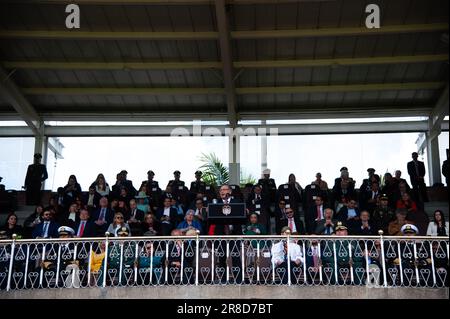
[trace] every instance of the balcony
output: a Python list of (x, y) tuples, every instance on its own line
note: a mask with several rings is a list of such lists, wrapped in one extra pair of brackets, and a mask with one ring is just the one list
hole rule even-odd
[(121, 237), (20, 240), (0, 240), (0, 298), (84, 298), (88, 297), (99, 298), (223, 298), (322, 298), (328, 297), (344, 298), (448, 298), (449, 237), (320, 236), (223, 236), (219, 238), (208, 236), (185, 236), (181, 237)]

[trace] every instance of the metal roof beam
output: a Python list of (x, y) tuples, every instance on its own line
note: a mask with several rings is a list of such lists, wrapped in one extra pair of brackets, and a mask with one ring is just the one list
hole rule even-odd
[[(213, 4), (215, 0), (127, 0), (126, 2), (123, 0), (77, 0), (76, 3), (82, 5), (202, 5)], [(232, 4), (236, 5), (243, 4), (258, 4), (281, 3), (295, 3), (300, 1), (298, 0), (226, 0), (226, 4)], [(74, 2), (73, 0), (3, 0), (3, 2), (10, 3), (27, 3), (50, 4), (70, 4)], [(329, 1), (331, 0), (299, 0), (302, 2), (318, 2)]]
[(26, 123), (36, 136), (42, 134), (42, 132), (40, 129), (41, 124), (41, 120), (39, 116), (33, 107), (23, 95), (22, 93), (15, 83), (10, 78), (11, 74), (6, 73), (0, 66), (0, 94), (4, 100), (10, 104), (16, 111)]
[[(123, 70), (127, 71), (136, 70), (162, 70), (185, 69), (223, 69), (222, 62), (134, 62), (59, 62), (37, 61), (3, 61), (3, 66), (8, 69), (37, 69), (60, 70)], [(448, 54), (436, 54), (434, 55), (392, 56), (380, 57), (348, 58), (316, 59), (280, 60), (240, 61), (233, 62), (233, 68), (286, 68), (309, 67), (332, 66), (368, 65), (391, 64), (441, 62), (450, 60)]]
[(396, 90), (412, 90), (425, 89), (434, 90), (439, 89), (445, 86), (446, 82), (412, 82), (410, 83), (389, 83), (367, 84), (337, 85), (290, 86), (286, 87), (245, 87), (235, 88), (230, 82), (225, 89), (221, 88), (86, 88), (78, 87), (70, 88), (46, 87), (24, 88), (22, 90), (23, 94), (28, 95), (198, 95), (221, 94), (227, 94), (227, 99), (228, 110), (231, 116), (233, 112), (232, 107), (236, 105), (232, 98), (233, 92), (239, 95), (258, 94), (274, 94), (307, 93), (330, 92), (354, 92), (373, 91)]
[[(428, 121), (417, 121), (407, 122), (401, 121), (399, 122), (374, 122), (352, 123), (310, 124), (270, 125), (237, 125), (246, 135), (259, 134), (264, 130), (268, 134), (277, 130), (279, 135), (297, 135), (320, 134), (344, 134), (367, 133), (425, 132), (428, 128)], [(228, 126), (218, 126), (204, 125), (200, 128), (186, 125), (182, 126), (164, 126), (154, 125), (138, 126), (134, 125), (126, 126), (97, 126), (45, 126), (46, 136), (57, 137), (81, 137), (86, 136), (90, 137), (113, 136), (208, 136), (217, 135), (224, 136), (230, 127)], [(0, 137), (10, 136), (33, 136), (28, 127), (0, 127)], [(444, 130), (448, 130), (448, 121), (443, 122)]]
[(225, 90), (227, 104), (228, 118), (230, 124), (233, 128), (237, 125), (236, 104), (236, 92), (234, 82), (234, 72), (232, 60), (231, 45), (230, 33), (229, 29), (228, 20), (225, 4), (225, 0), (216, 0), (215, 3), (217, 26), (219, 33), (219, 43), (222, 63), (223, 67), (223, 79)]
[[(219, 39), (219, 32), (212, 31), (198, 32), (157, 32), (135, 31), (59, 31), (37, 30), (3, 30), (0, 30), (0, 38), (31, 39), (39, 39), (72, 40), (76, 39), (83, 40), (215, 40)], [(449, 27), (447, 23), (433, 23), (429, 24), (386, 25), (381, 28), (370, 29), (363, 27), (318, 28), (310, 29), (277, 30), (230, 31), (231, 38), (236, 40), (245, 39), (291, 38), (316, 37), (357, 36), (408, 33), (435, 32), (447, 31)]]

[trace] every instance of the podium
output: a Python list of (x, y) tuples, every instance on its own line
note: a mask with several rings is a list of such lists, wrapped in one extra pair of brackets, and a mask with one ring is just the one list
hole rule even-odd
[(208, 222), (211, 222), (215, 224), (244, 224), (247, 222), (246, 207), (244, 203), (231, 203), (227, 204), (219, 203), (208, 204), (208, 215), (207, 213)]

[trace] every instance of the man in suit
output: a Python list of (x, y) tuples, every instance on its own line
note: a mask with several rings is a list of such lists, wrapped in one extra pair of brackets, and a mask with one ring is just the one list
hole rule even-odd
[(321, 196), (316, 196), (314, 206), (311, 206), (305, 215), (306, 230), (307, 234), (314, 234), (318, 222), (324, 219), (324, 209), (325, 209), (323, 200)]
[(132, 236), (140, 236), (142, 233), (141, 223), (144, 221), (145, 213), (141, 210), (137, 208), (137, 203), (135, 199), (131, 199), (129, 203), (130, 207), (130, 211), (128, 215), (128, 216), (125, 217), (125, 221), (129, 224)]
[(377, 174), (375, 174), (375, 169), (373, 168), (368, 168), (367, 170), (368, 174), (368, 178), (363, 180), (363, 182), (359, 189), (360, 189), (360, 193), (362, 191), (369, 191), (370, 189), (372, 179), (377, 180), (375, 181), (380, 182), (380, 176)]
[(370, 190), (364, 193), (363, 198), (361, 202), (361, 209), (366, 210), (368, 210), (371, 215), (377, 206), (378, 198), (381, 194), (380, 188), (378, 182), (372, 182)]
[(52, 215), (50, 211), (46, 210), (45, 210), (42, 215), (43, 221), (37, 225), (35, 227), (32, 233), (32, 237), (33, 239), (40, 238), (57, 238), (59, 237), (58, 230), (59, 226), (58, 223), (52, 220)]
[(96, 226), (96, 235), (100, 237), (103, 237), (110, 224), (113, 220), (113, 213), (109, 207), (108, 206), (108, 200), (106, 197), (102, 197), (99, 202), (100, 207), (95, 211), (92, 217), (92, 220)]
[[(242, 235), (242, 225), (234, 224), (232, 225), (216, 224), (208, 222), (208, 235), (229, 235)], [(242, 265), (240, 253), (240, 249), (239, 252), (234, 251), (231, 258), (234, 271), (231, 272), (236, 283), (242, 283)], [(228, 204), (233, 203), (240, 203), (241, 201), (231, 196), (232, 192), (230, 186), (225, 184), (220, 187), (219, 192), (219, 196), (218, 203)], [(218, 257), (218, 262), (217, 267), (221, 268), (226, 269), (226, 254)], [(241, 243), (240, 241), (229, 240), (230, 251), (237, 247), (240, 247)], [(222, 252), (226, 252), (226, 241), (222, 240), (218, 245), (218, 250)], [(226, 275), (225, 274), (220, 278), (217, 276), (214, 277), (221, 279), (224, 284), (226, 281)]]
[(370, 219), (370, 215), (368, 211), (364, 210), (365, 211), (362, 211), (360, 215), (360, 219), (356, 221), (351, 225), (349, 225), (349, 234), (352, 235), (360, 235), (362, 236), (377, 235), (377, 231), (373, 225), (371, 220)]
[(425, 173), (426, 173), (424, 163), (418, 160), (418, 153), (413, 151), (412, 156), (412, 161), (408, 162), (407, 167), (413, 189), (419, 196), (422, 202), (428, 202), (427, 190), (424, 179)]
[(172, 207), (172, 198), (168, 197), (166, 197), (163, 202), (163, 207), (159, 208), (156, 214), (157, 219), (160, 221), (161, 225), (162, 235), (164, 236), (168, 236), (170, 235), (172, 230), (176, 228), (177, 224), (178, 217), (178, 213), (176, 208)]
[(270, 202), (268, 198), (262, 193), (262, 189), (261, 185), (255, 185), (252, 193), (248, 198), (246, 203), (246, 207), (249, 213), (256, 213), (258, 216), (259, 223), (263, 225), (265, 229), (269, 229), (270, 215), (269, 211), (270, 209)]
[(346, 206), (343, 206), (336, 215), (336, 219), (344, 223), (351, 228), (351, 224), (355, 221), (359, 219), (360, 212), (357, 206), (357, 203), (355, 199), (349, 199)]
[(291, 234), (294, 235), (304, 235), (305, 231), (303, 223), (298, 215), (299, 214), (295, 214), (293, 209), (291, 208), (286, 208), (286, 218), (281, 221), (280, 225), (282, 228), (286, 226), (291, 230)]
[(24, 188), (26, 192), (26, 205), (36, 205), (40, 204), (41, 200), (41, 192), (42, 184), (48, 177), (46, 166), (43, 164), (41, 164), (42, 155), (38, 153), (34, 155), (34, 163), (28, 166), (28, 167), (24, 184)]
[(333, 218), (334, 213), (332, 209), (330, 208), (326, 208), (324, 212), (324, 219), (317, 222), (317, 225), (315, 230), (315, 234), (320, 235), (333, 235), (335, 232), (335, 226), (337, 222), (338, 221)]
[(79, 238), (83, 238), (94, 237), (96, 236), (96, 228), (94, 223), (90, 221), (89, 222), (90, 215), (88, 210), (84, 208), (83, 207), (80, 211), (79, 216), (79, 220), (74, 229), (75, 231), (75, 236)]
[(286, 211), (287, 207), (286, 201), (284, 199), (280, 199), (278, 203), (278, 207), (275, 210), (275, 218), (276, 230), (276, 234), (277, 234), (281, 233), (282, 225), (286, 224), (285, 223), (284, 221), (287, 217)]
[(449, 155), (449, 149), (446, 149), (446, 160), (443, 161), (442, 169), (442, 173), (445, 177), (447, 188), (449, 185), (449, 176), (450, 178), (449, 167), (448, 161)]

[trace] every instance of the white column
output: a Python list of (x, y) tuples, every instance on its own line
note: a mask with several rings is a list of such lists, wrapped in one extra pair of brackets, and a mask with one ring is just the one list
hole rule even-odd
[(239, 185), (240, 183), (240, 137), (237, 133), (236, 135), (233, 134), (229, 136), (229, 168), (230, 180), (230, 184), (235, 184)]
[(429, 186), (433, 186), (436, 183), (441, 183), (441, 164), (440, 160), (439, 151), (438, 135), (430, 139), (430, 136), (427, 132), (426, 137), (428, 166)]

